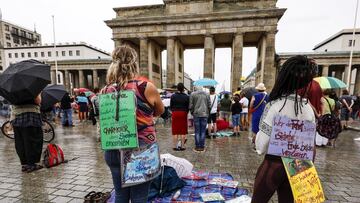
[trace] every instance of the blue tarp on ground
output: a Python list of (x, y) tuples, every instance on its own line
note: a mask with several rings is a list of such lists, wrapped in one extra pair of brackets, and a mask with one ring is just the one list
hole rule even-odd
[[(234, 180), (230, 174), (224, 173), (200, 172), (194, 172), (193, 176), (189, 179), (190, 178), (186, 178), (182, 179), (186, 182), (186, 186), (183, 188), (181, 190), (180, 196), (175, 200), (178, 202), (202, 202), (200, 195), (202, 193), (219, 193), (227, 200), (242, 196), (243, 195), (248, 195), (248, 190), (239, 188), (232, 188), (224, 187), (217, 185), (209, 185), (209, 181), (215, 178), (222, 178), (228, 180)], [(174, 196), (175, 192), (173, 194), (167, 197), (161, 198), (157, 198), (148, 202), (163, 203), (168, 203), (172, 202), (172, 197)]]
[[(232, 188), (224, 187), (216, 185), (209, 185), (209, 181), (215, 178), (222, 178), (228, 180), (234, 180), (230, 174), (224, 173), (219, 173), (205, 172), (197, 171), (199, 172), (194, 172), (192, 176), (187, 178), (182, 178), (186, 183), (185, 187), (182, 188), (179, 196), (176, 200), (172, 200), (172, 198), (176, 192), (174, 192), (167, 197), (160, 198), (156, 198), (147, 202), (156, 203), (170, 203), (175, 201), (178, 202), (202, 202), (200, 195), (202, 193), (219, 193), (227, 200), (233, 199), (244, 195), (248, 195), (249, 193), (247, 189), (237, 188)], [(114, 191), (111, 198), (106, 203), (114, 203)], [(217, 203), (216, 201), (211, 203)]]

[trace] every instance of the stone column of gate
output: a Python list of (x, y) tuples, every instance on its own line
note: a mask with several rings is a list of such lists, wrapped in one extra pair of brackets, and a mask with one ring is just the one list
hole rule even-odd
[(268, 90), (271, 91), (274, 85), (275, 81), (276, 74), (275, 59), (275, 39), (276, 31), (271, 31), (266, 33), (266, 48), (265, 52), (264, 71), (264, 80), (263, 82)]
[(75, 88), (79, 88), (79, 76), (78, 72), (72, 72), (72, 73), (74, 80), (74, 86)]
[(335, 78), (338, 78), (336, 79), (342, 80), (342, 75), (343, 71), (341, 69), (340, 70), (338, 66), (336, 70), (335, 68)]
[[(350, 92), (351, 77), (351, 67), (349, 65), (345, 65), (344, 78), (343, 82), (346, 83), (347, 87), (348, 85), (348, 89)], [(349, 82), (348, 80), (349, 77)]]
[(354, 94), (356, 95), (360, 94), (360, 67), (358, 67), (356, 72), (355, 83), (354, 90)]
[(175, 85), (175, 47), (175, 38), (171, 37), (167, 39), (167, 74), (166, 85), (168, 89), (174, 85)]
[(241, 87), (242, 66), (243, 47), (243, 33), (236, 33), (233, 40), (232, 55), (232, 62), (231, 81), (231, 89), (234, 93), (236, 91), (238, 87)]
[[(335, 68), (335, 78), (336, 78), (340, 80), (342, 80), (342, 76), (343, 72), (338, 66), (336, 70)], [(338, 88), (336, 91), (337, 96), (340, 96), (341, 92), (340, 88), (339, 90)]]
[(329, 74), (329, 65), (323, 65), (322, 70), (322, 76), (327, 77)]
[(140, 41), (140, 56), (139, 60), (140, 62), (139, 69), (139, 73), (141, 76), (145, 76), (146, 78), (150, 79), (149, 76), (149, 64), (148, 43), (148, 39), (146, 38), (141, 38)]
[(92, 71), (93, 71), (92, 75), (93, 83), (93, 88), (96, 89), (94, 88), (99, 88), (99, 86), (98, 73), (97, 69), (93, 69)]
[(214, 39), (212, 35), (207, 35), (205, 36), (204, 45), (204, 78), (214, 78), (214, 70), (215, 52), (215, 44)]
[(64, 72), (64, 84), (65, 88), (69, 93), (70, 89), (70, 81), (69, 72), (70, 71), (66, 70)]
[(79, 87), (84, 88), (85, 87), (84, 74), (83, 70), (79, 70)]
[(57, 80), (56, 82), (57, 78), (56, 76), (56, 72), (57, 71), (53, 70), (51, 72), (51, 83), (53, 84), (57, 84)]

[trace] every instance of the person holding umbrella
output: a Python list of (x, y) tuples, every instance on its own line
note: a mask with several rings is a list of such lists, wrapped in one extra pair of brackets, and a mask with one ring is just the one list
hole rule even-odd
[(12, 105), (12, 114), (15, 119), (11, 121), (14, 130), (15, 142), (15, 147), (21, 163), (23, 172), (31, 172), (43, 168), (43, 166), (36, 164), (40, 162), (42, 150), (43, 143), (43, 139), (42, 122), (40, 110), (41, 97), (40, 94), (32, 100), (27, 101), (20, 105)]
[(42, 100), (40, 109), (43, 115), (45, 116), (46, 120), (52, 121), (53, 119), (53, 117), (56, 113), (56, 111), (54, 111), (56, 107), (56, 104), (61, 101), (64, 96), (67, 92), (65, 89), (66, 88), (62, 85), (49, 85), (42, 91), (41, 96)]
[(40, 94), (43, 89), (51, 82), (50, 77), (50, 66), (35, 60), (26, 60), (9, 66), (0, 77), (0, 94), (12, 104), (12, 118), (11, 123), (14, 128), (15, 144), (15, 148), (21, 163), (23, 172), (31, 172), (42, 168), (42, 166), (37, 164), (40, 160), (42, 151), (43, 141), (42, 121), (40, 111), (41, 98)]
[(81, 123), (84, 119), (85, 121), (87, 120), (88, 106), (88, 99), (85, 94), (84, 92), (81, 92), (79, 96), (76, 97), (77, 104), (79, 105), (79, 119)]

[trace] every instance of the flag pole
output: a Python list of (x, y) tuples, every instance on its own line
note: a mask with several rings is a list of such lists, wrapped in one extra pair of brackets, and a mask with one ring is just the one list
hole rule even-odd
[(352, 36), (351, 47), (349, 63), (349, 73), (347, 75), (346, 82), (348, 86), (348, 90), (350, 91), (351, 75), (351, 70), (352, 64), (353, 54), (355, 43), (355, 38), (356, 28), (357, 18), (358, 10), (359, 0), (357, 0), (356, 7), (356, 9), (354, 19), (354, 24)]
[(54, 53), (55, 69), (55, 84), (58, 84), (58, 68), (57, 61), (56, 48), (56, 44), (55, 29), (55, 24), (54, 15), (52, 15), (53, 28), (53, 32), (54, 46)]

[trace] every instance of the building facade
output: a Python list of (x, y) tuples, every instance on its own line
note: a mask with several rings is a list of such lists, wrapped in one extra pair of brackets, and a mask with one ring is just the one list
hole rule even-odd
[[(271, 89), (274, 83), (276, 70), (274, 61), (275, 57), (275, 37), (277, 30), (277, 23), (286, 10), (275, 7), (277, 0), (253, 0), (249, 1), (239, 0), (193, 0), (189, 1), (179, 0), (163, 0), (164, 4), (157, 5), (115, 8), (116, 17), (105, 22), (113, 31), (113, 38), (116, 46), (126, 43), (134, 47), (139, 53), (140, 74), (150, 78), (157, 86), (161, 85), (161, 80), (156, 76), (162, 76), (153, 67), (152, 59), (155, 52), (159, 57), (162, 50), (167, 50), (167, 72), (166, 83), (168, 87), (184, 80), (183, 63), (184, 65), (183, 53), (185, 49), (198, 48), (204, 48), (204, 78), (214, 78), (215, 49), (221, 47), (228, 47), (232, 49), (231, 87), (233, 91), (241, 86), (243, 47), (257, 47), (260, 51), (258, 63), (259, 82), (264, 82)], [(160, 70), (162, 70), (161, 63), (159, 63)]]
[(111, 59), (110, 54), (105, 51), (99, 49), (83, 42), (79, 43), (73, 43), (57, 44), (55, 49), (53, 44), (47, 44), (36, 46), (32, 46), (12, 47), (4, 48), (4, 57), (3, 66), (8, 67), (11, 63), (15, 63), (20, 61), (29, 59), (33, 59), (45, 62), (58, 60), (60, 61), (64, 60), (68, 60), (103, 59)]
[(0, 17), (0, 72), (2, 72), (5, 67), (3, 63), (5, 57), (3, 48), (19, 47), (24, 46), (33, 46), (40, 45), (41, 43), (41, 35), (35, 31), (31, 30), (7, 21), (3, 20)]
[[(352, 40), (353, 29), (344, 29), (320, 43), (313, 48), (314, 52), (302, 53), (278, 53), (278, 60), (277, 71), (280, 69), (282, 64), (289, 58), (296, 55), (306, 55), (311, 58), (315, 59), (319, 67), (319, 72), (318, 76), (328, 76), (335, 77), (341, 80), (348, 85), (347, 89), (349, 90), (350, 94), (360, 94), (360, 29), (356, 29), (355, 38), (356, 39)], [(350, 52), (353, 44), (354, 48), (353, 57), (351, 67), (349, 63), (350, 61)]]
[[(63, 60), (57, 62), (58, 69), (57, 80), (59, 81), (58, 84), (64, 84), (66, 91), (67, 89), (70, 93), (73, 88), (80, 88), (80, 87), (89, 89), (100, 88), (104, 87), (106, 84), (106, 74), (109, 67), (111, 63), (111, 59), (79, 59), (77, 60)], [(55, 72), (55, 61), (50, 61), (46, 63), (51, 65), (51, 78), (53, 85), (56, 81)]]
[(360, 94), (360, 51), (354, 52), (353, 59), (353, 63), (351, 67), (349, 67), (349, 60), (350, 54), (348, 51), (342, 52), (319, 52), (297, 53), (278, 53), (279, 58), (278, 63), (278, 70), (280, 69), (282, 64), (288, 59), (293, 56), (298, 55), (306, 55), (311, 58), (315, 59), (319, 67), (319, 72), (318, 76), (328, 76), (335, 77), (341, 80), (345, 83), (347, 83), (348, 74), (350, 74), (350, 84), (348, 84), (348, 89), (351, 94)]
[(347, 51), (351, 51), (352, 43), (354, 46), (354, 51), (360, 51), (360, 29), (356, 29), (355, 33), (355, 37), (353, 41), (352, 37), (353, 33), (353, 29), (344, 29), (320, 43), (315, 46), (313, 50), (316, 52), (330, 52)]
[[(53, 44), (49, 45), (47, 44), (36, 46), (9, 47), (3, 49), (4, 54), (3, 67), (8, 67), (10, 64), (30, 59), (34, 59), (51, 65), (51, 79), (53, 84), (63, 84), (68, 91), (74, 88), (83, 87), (90, 88), (103, 87), (105, 84), (105, 80), (106, 72), (111, 62), (110, 54), (97, 48), (82, 42), (83, 43), (73, 43), (57, 44), (55, 49)], [(56, 73), (55, 58), (57, 62), (58, 73)]]

